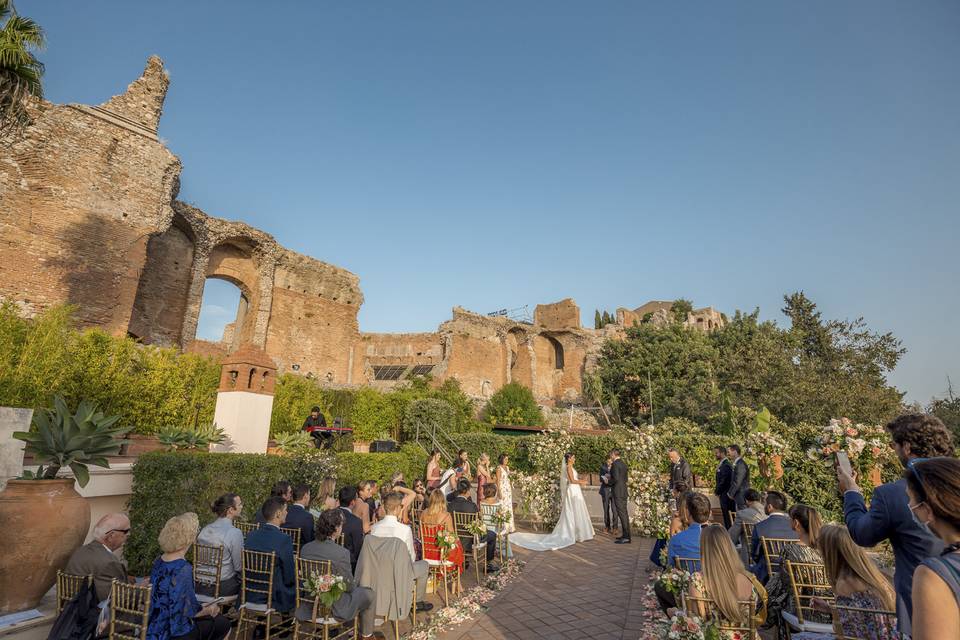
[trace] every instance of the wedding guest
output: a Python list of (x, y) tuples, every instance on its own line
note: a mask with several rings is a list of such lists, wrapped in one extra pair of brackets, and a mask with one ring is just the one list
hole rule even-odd
[[(684, 530), (671, 537), (667, 545), (668, 559), (668, 567), (674, 567), (676, 557), (700, 560), (700, 538), (703, 525), (708, 522), (711, 514), (710, 500), (705, 496), (698, 493), (688, 492), (684, 497), (685, 507), (691, 520), (689, 526)], [(663, 612), (677, 605), (676, 596), (665, 589), (658, 581), (653, 589)]]
[(718, 466), (715, 474), (715, 484), (714, 495), (718, 497), (723, 519), (724, 527), (728, 529), (731, 527), (730, 512), (736, 510), (736, 503), (728, 495), (733, 474), (733, 465), (727, 457), (725, 447), (715, 447), (714, 452), (715, 458), (718, 462)]
[(689, 463), (683, 459), (677, 449), (671, 447), (668, 451), (668, 455), (670, 462), (670, 475), (669, 488), (673, 490), (677, 482), (683, 482), (689, 487), (694, 487), (692, 472)]
[(743, 538), (744, 534), (743, 523), (754, 524), (766, 518), (765, 509), (760, 493), (756, 490), (750, 487), (745, 494), (745, 504), (744, 508), (737, 511), (734, 521), (728, 530), (730, 536), (732, 541), (735, 545), (740, 545), (744, 549), (748, 549), (750, 541)]
[[(941, 541), (917, 523), (908, 505), (907, 481), (903, 479), (874, 488), (869, 511), (855, 478), (848, 475), (838, 466), (837, 475), (844, 502), (844, 519), (853, 540), (860, 546), (872, 547), (889, 538), (895, 557), (894, 587), (897, 593), (898, 630), (909, 635), (912, 606), (911, 590), (914, 571), (923, 559), (937, 555), (942, 549)], [(936, 416), (925, 414), (906, 414), (894, 419), (885, 426), (892, 439), (892, 447), (903, 466), (907, 468), (913, 460), (941, 456), (954, 457), (954, 450), (950, 432)]]
[(456, 483), (458, 478), (456, 468), (452, 467), (445, 470), (441, 476), (439, 483), (439, 488), (447, 499), (450, 499), (455, 490)]
[(344, 515), (344, 521), (342, 527), (342, 533), (344, 537), (344, 547), (350, 552), (351, 566), (355, 569), (361, 552), (364, 538), (364, 532), (362, 520), (354, 515), (353, 508), (358, 501), (358, 497), (356, 487), (348, 486), (340, 488), (338, 499), (341, 511)]
[(363, 524), (363, 530), (365, 534), (369, 532), (374, 521), (375, 509), (371, 505), (369, 501), (372, 497), (375, 490), (376, 483), (372, 480), (367, 480), (362, 482), (356, 487), (357, 491), (357, 501), (352, 505), (351, 509), (355, 515), (359, 518)]
[(337, 497), (336, 482), (334, 478), (328, 476), (324, 478), (320, 485), (317, 495), (314, 501), (318, 508), (322, 511), (332, 509), (336, 509), (339, 505)]
[(285, 528), (300, 530), (300, 542), (301, 546), (314, 540), (315, 523), (313, 515), (307, 509), (311, 500), (311, 494), (309, 486), (305, 484), (297, 484), (292, 491), (292, 500), (288, 507), (286, 518), (282, 525)]
[[(479, 507), (470, 499), (471, 487), (470, 481), (465, 478), (461, 478), (458, 484), (456, 497), (449, 504), (450, 513), (458, 513), (479, 514)], [(495, 556), (497, 535), (494, 531), (487, 530), (484, 540), (487, 544), (485, 549), (488, 572), (496, 572), (500, 568), (492, 562)], [(460, 537), (466, 553), (472, 552), (474, 541), (473, 535)]]
[(471, 464), (469, 460), (469, 453), (464, 449), (458, 450), (457, 459), (454, 466), (458, 478), (453, 483), (455, 489), (456, 483), (461, 478), (465, 478), (472, 481), (473, 477)]
[[(292, 486), (290, 482), (286, 481), (278, 481), (273, 486), (271, 490), (270, 497), (278, 497), (283, 499), (287, 504), (292, 500)], [(255, 522), (262, 524), (266, 521), (260, 508), (258, 509), (255, 515)]]
[[(430, 526), (442, 525), (442, 528), (450, 532), (457, 532), (452, 517), (448, 510), (447, 501), (440, 490), (436, 490), (429, 495), (427, 506), (421, 516), (422, 524)], [(454, 547), (449, 553), (446, 559), (456, 565), (458, 570), (462, 573), (465, 559), (464, 550), (459, 539)], [(436, 549), (434, 540), (424, 540), (424, 559), (435, 560), (441, 559)], [(427, 549), (428, 542), (434, 550)]]
[[(292, 538), (280, 531), (281, 524), (285, 521), (288, 507), (282, 497), (276, 496), (267, 499), (261, 508), (265, 521), (260, 528), (247, 533), (245, 542), (245, 549), (266, 553), (275, 552), (275, 565), (273, 581), (273, 596), (272, 605), (274, 609), (282, 613), (287, 613), (295, 607), (295, 562)], [(263, 605), (266, 601), (265, 594), (251, 592), (246, 595), (248, 602)]]
[[(415, 491), (407, 487), (404, 482), (401, 480), (394, 483), (388, 492), (382, 494), (382, 499), (385, 504), (386, 495), (390, 493), (399, 493), (402, 497), (402, 505), (400, 521), (405, 524), (410, 524), (410, 520), (409, 513), (416, 501), (418, 496)], [(382, 503), (380, 509), (386, 516), (385, 508)]]
[[(599, 493), (602, 501), (604, 518), (604, 531), (611, 534), (613, 528), (616, 528), (616, 511), (613, 507), (611, 486), (610, 485), (610, 467), (612, 463), (612, 458), (608, 455), (604, 463), (601, 465), (599, 474), (600, 482)], [(611, 515), (613, 520), (613, 526), (611, 526)]]
[(441, 473), (442, 473), (440, 460), (441, 452), (435, 449), (431, 452), (426, 471), (427, 489), (432, 490), (440, 487)]
[(485, 485), (491, 482), (492, 478), (489, 466), (490, 461), (488, 453), (480, 453), (478, 460), (476, 482), (477, 486), (476, 503), (479, 505), (483, 498), (483, 489)]
[[(402, 498), (400, 494), (390, 494), (385, 501), (386, 516), (373, 526), (369, 536), (382, 538), (387, 537), (397, 538), (403, 541), (409, 552), (413, 567), (417, 591), (416, 611), (429, 611), (433, 605), (424, 601), (429, 565), (423, 560), (417, 561), (412, 531), (410, 526), (401, 523), (398, 518), (402, 507)], [(430, 497), (438, 496), (445, 513), (445, 501), (442, 494), (435, 490)]]
[(509, 461), (509, 457), (506, 453), (501, 453), (498, 458), (498, 465), (496, 471), (496, 478), (497, 490), (503, 507), (508, 513), (510, 517), (503, 530), (503, 533), (512, 533), (516, 530), (515, 527), (513, 514), (512, 485), (510, 478)]
[(937, 457), (922, 461), (916, 459), (905, 473), (910, 509), (921, 526), (930, 529), (946, 546), (939, 555), (925, 559), (917, 568), (913, 577), (912, 590), (914, 599), (912, 636), (914, 640), (932, 640), (942, 638), (960, 638), (960, 461), (952, 458)]
[(150, 613), (146, 635), (147, 640), (221, 640), (230, 632), (230, 620), (220, 614), (219, 605), (214, 602), (202, 607), (195, 595), (192, 565), (185, 560), (186, 553), (195, 540), (199, 529), (198, 516), (189, 512), (172, 518), (166, 522), (158, 537), (159, 546), (163, 553), (154, 563), (150, 575), (151, 592)]
[(750, 545), (750, 559), (753, 564), (751, 571), (763, 584), (769, 579), (768, 572), (760, 541), (760, 537), (796, 540), (798, 536), (792, 525), (790, 517), (787, 511), (787, 500), (785, 495), (778, 491), (769, 491), (766, 496), (765, 507), (766, 518), (755, 525)]
[(414, 502), (414, 508), (417, 510), (421, 510), (424, 506), (426, 502), (427, 490), (426, 483), (423, 478), (417, 478), (414, 482), (413, 489), (417, 496)]
[(657, 538), (648, 560), (653, 564), (648, 566), (648, 573), (666, 567), (665, 562), (662, 556), (662, 551), (666, 548), (668, 539), (687, 527), (690, 522), (685, 502), (685, 497), (689, 490), (685, 482), (678, 482), (673, 489), (671, 502), (672, 512), (668, 528), (667, 537)]
[[(480, 505), (481, 516), (488, 530), (498, 534), (498, 536), (502, 534), (503, 526), (496, 521), (496, 516), (502, 506), (495, 483), (491, 483), (484, 486), (484, 496)], [(509, 536), (506, 536), (506, 542), (505, 557), (509, 558), (513, 557), (511, 546), (509, 540)]]
[[(243, 505), (240, 495), (233, 493), (227, 493), (217, 498), (210, 508), (218, 518), (203, 528), (198, 535), (197, 542), (204, 545), (223, 547), (220, 573), (219, 596), (239, 595), (242, 570), (242, 553), (244, 541), (243, 533), (234, 526), (233, 522), (242, 512)], [(214, 595), (212, 585), (200, 585), (198, 591), (204, 595)]]
[(67, 574), (78, 575), (92, 575), (97, 599), (101, 602), (107, 600), (110, 596), (112, 580), (128, 581), (127, 567), (116, 553), (127, 541), (131, 527), (129, 519), (124, 513), (113, 513), (104, 516), (98, 521), (94, 528), (92, 541), (76, 549), (71, 556), (64, 570)]
[(727, 494), (728, 499), (734, 503), (736, 509), (739, 510), (745, 507), (745, 495), (750, 486), (749, 469), (741, 456), (741, 448), (737, 444), (732, 444), (727, 447), (727, 457), (731, 461), (732, 469), (731, 481)]
[[(806, 505), (798, 504), (792, 506), (788, 513), (791, 528), (796, 535), (799, 543), (787, 545), (781, 554), (779, 570), (771, 576), (765, 585), (768, 595), (768, 620), (779, 625), (781, 637), (786, 637), (787, 632), (780, 612), (785, 611), (795, 614), (797, 605), (793, 597), (792, 588), (786, 565), (787, 561), (798, 563), (823, 564), (818, 548), (818, 539), (822, 524), (821, 517), (815, 509)], [(830, 616), (815, 616), (810, 619), (815, 622), (830, 622)]]
[[(888, 580), (863, 549), (853, 541), (845, 525), (827, 524), (821, 530), (818, 543), (827, 577), (832, 587), (832, 593), (835, 597), (835, 605), (854, 608), (894, 611), (896, 595)], [(845, 638), (870, 638), (874, 640), (894, 640), (896, 633), (888, 629), (878, 628), (874, 616), (853, 611), (839, 610), (839, 618)], [(958, 637), (960, 626), (952, 628), (956, 633), (951, 635), (938, 618), (936, 638)], [(823, 598), (813, 598), (812, 606), (829, 614), (830, 606)], [(918, 599), (917, 606), (923, 606)], [(951, 597), (954, 607), (956, 601)]]
[[(345, 515), (345, 511), (338, 509), (325, 510), (316, 520), (316, 539), (303, 547), (299, 556), (305, 559), (327, 561), (331, 563), (331, 572), (344, 578), (347, 590), (332, 604), (331, 613), (336, 620), (351, 620), (359, 614), (360, 618), (359, 624), (361, 637), (365, 640), (371, 638), (381, 638), (385, 636), (374, 630), (375, 620), (375, 594), (372, 589), (356, 585), (349, 551), (334, 542), (341, 533)], [(305, 603), (295, 612), (299, 620), (312, 620), (312, 613)]]

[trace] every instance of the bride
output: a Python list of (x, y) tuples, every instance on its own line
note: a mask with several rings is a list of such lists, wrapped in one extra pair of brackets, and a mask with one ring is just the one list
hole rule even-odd
[(574, 467), (575, 455), (569, 452), (564, 455), (563, 467), (560, 479), (561, 511), (560, 518), (551, 534), (514, 533), (509, 536), (511, 544), (531, 550), (554, 550), (561, 549), (581, 541), (591, 540), (594, 536), (594, 530), (581, 489), (581, 482)]

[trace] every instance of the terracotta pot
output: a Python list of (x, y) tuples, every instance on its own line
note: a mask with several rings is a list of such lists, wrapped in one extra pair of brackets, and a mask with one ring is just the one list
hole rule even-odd
[(881, 467), (878, 465), (874, 465), (870, 470), (869, 475), (869, 479), (872, 484), (874, 488), (878, 487), (883, 483), (881, 471)]
[(122, 455), (132, 457), (137, 457), (140, 455), (154, 451), (165, 450), (164, 445), (160, 443), (159, 439), (155, 435), (130, 434), (125, 437), (128, 441), (124, 446)]
[(73, 478), (48, 480), (10, 480), (0, 496), (0, 521), (5, 532), (3, 553), (0, 553), (0, 614), (34, 608), (56, 580), (56, 572), (65, 566), (72, 552), (83, 543), (90, 525), (90, 508), (86, 500), (79, 495), (74, 486), (75, 482)]
[(765, 478), (770, 478), (772, 474), (770, 469), (769, 464), (765, 456), (760, 456), (758, 459), (758, 463), (759, 471), (760, 475)]
[(771, 456), (771, 460), (773, 464), (773, 479), (781, 479), (784, 475), (784, 470), (782, 464), (782, 455), (776, 454)]
[(354, 440), (352, 444), (354, 452), (369, 452), (370, 446), (370, 441), (362, 441)]

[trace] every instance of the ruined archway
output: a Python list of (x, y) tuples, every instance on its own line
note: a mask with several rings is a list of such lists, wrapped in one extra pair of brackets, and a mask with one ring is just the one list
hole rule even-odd
[(239, 297), (236, 314), (231, 331), (227, 331), (225, 336), (228, 348), (233, 349), (245, 342), (253, 342), (256, 326), (256, 311), (259, 307), (261, 292), (260, 272), (253, 245), (241, 239), (236, 239), (223, 242), (212, 248), (209, 254), (205, 276), (207, 281), (220, 280), (231, 284), (239, 290)]
[(218, 277), (210, 277), (205, 280), (197, 328), (197, 339), (222, 344), (227, 351), (231, 351), (238, 346), (237, 340), (238, 336), (237, 328), (243, 326), (249, 307), (249, 300), (238, 285), (226, 278)]

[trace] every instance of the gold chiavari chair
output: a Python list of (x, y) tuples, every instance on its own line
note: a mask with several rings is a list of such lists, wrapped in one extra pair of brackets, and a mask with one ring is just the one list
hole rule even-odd
[(800, 543), (797, 539), (770, 538), (762, 536), (760, 538), (760, 544), (767, 570), (768, 576), (772, 576), (779, 570), (781, 562), (781, 555), (788, 545)]
[(56, 590), (57, 598), (57, 615), (62, 612), (64, 605), (76, 596), (85, 584), (92, 584), (93, 580), (93, 575), (75, 575), (66, 573), (58, 569), (57, 576)]
[(297, 556), (299, 555), (300, 545), (300, 529), (296, 528), (290, 528), (280, 527), (280, 531), (289, 536), (293, 543), (294, 551), (294, 555)]
[(788, 638), (795, 632), (809, 632), (829, 634), (833, 631), (833, 625), (829, 623), (817, 622), (813, 620), (815, 611), (812, 602), (815, 597), (824, 600), (832, 605), (834, 601), (832, 587), (827, 579), (825, 567), (821, 564), (794, 562), (787, 560), (784, 565), (788, 576), (796, 610), (795, 614), (785, 610), (781, 613), (786, 625)]
[[(896, 612), (887, 610), (863, 608), (836, 605), (831, 608), (833, 629), (837, 640), (894, 640), (903, 637), (898, 633)], [(845, 633), (843, 624), (844, 620), (848, 622), (848, 627), (851, 627), (864, 630), (868, 635), (853, 635)]]
[(674, 559), (674, 563), (676, 568), (687, 572), (691, 574), (700, 571), (700, 566), (701, 562), (699, 558), (690, 558), (675, 556)]
[[(729, 520), (731, 524), (736, 520), (737, 512), (736, 510), (729, 510), (728, 513)], [(722, 519), (721, 522), (722, 524)]]
[(755, 594), (748, 600), (738, 601), (738, 607), (741, 613), (741, 621), (736, 623), (725, 619), (711, 598), (690, 596), (689, 594), (682, 594), (681, 602), (684, 609), (690, 614), (705, 619), (713, 620), (721, 638), (728, 637), (740, 637), (746, 640), (753, 640), (758, 638), (756, 619), (754, 615), (757, 603)]
[(341, 546), (345, 546), (345, 534), (341, 533), (341, 534), (337, 536), (336, 541), (337, 544)]
[(486, 557), (486, 553), (487, 543), (485, 539), (481, 542), (478, 536), (468, 530), (469, 525), (473, 522), (478, 522), (483, 523), (478, 513), (470, 513), (452, 512), (457, 535), (460, 537), (462, 542), (464, 538), (472, 539), (472, 555), (475, 571), (477, 583), (480, 584), (480, 564), (482, 560), (484, 577), (488, 572), (488, 567)]
[(436, 537), (438, 532), (444, 529), (443, 524), (431, 525), (421, 522), (420, 527), (421, 542), (423, 549), (423, 556), (429, 567), (429, 572), (433, 575), (435, 582), (438, 578), (443, 581), (445, 606), (449, 606), (449, 591), (448, 576), (452, 573), (459, 587), (460, 581), (460, 572), (458, 566), (451, 561), (430, 559), (426, 556), (444, 557), (436, 543)]
[(253, 522), (234, 521), (234, 526), (241, 531), (241, 533), (245, 536), (250, 532), (259, 529), (260, 526), (259, 523)]
[[(301, 637), (316, 640), (344, 640), (349, 637), (358, 637), (358, 626), (359, 614), (353, 618), (352, 625), (347, 625), (345, 621), (339, 621), (334, 618), (331, 609), (323, 605), (319, 598), (312, 593), (306, 583), (312, 574), (322, 575), (331, 574), (331, 562), (323, 560), (311, 560), (298, 557), (296, 564), (296, 581), (297, 587), (296, 594), (297, 612), (294, 625), (294, 640), (300, 640)], [(300, 611), (302, 605), (306, 605), (310, 611), (309, 617), (303, 620)], [(330, 635), (331, 630), (342, 625), (343, 627), (338, 634)]]
[[(202, 604), (206, 604), (220, 598), (220, 588), (223, 553), (223, 549), (221, 545), (214, 546), (195, 543), (191, 549), (192, 555), (193, 577), (196, 587), (211, 594), (197, 593), (197, 600)], [(237, 595), (223, 596), (221, 605), (231, 604), (237, 600)]]
[[(273, 608), (273, 588), (276, 558), (275, 552), (258, 552), (244, 548), (243, 553), (240, 614), (237, 629), (237, 636), (241, 637), (247, 628), (254, 628), (260, 624), (265, 624), (265, 640), (270, 640), (271, 632), (275, 627), (279, 630), (289, 630), (288, 624), (283, 624), (281, 614)], [(261, 600), (263, 602), (254, 602), (250, 599)]]
[(753, 534), (755, 525), (755, 523), (751, 523), (744, 521), (741, 524), (743, 532), (743, 545), (747, 550), (749, 555), (750, 547), (752, 543)]
[(139, 585), (131, 584), (114, 579), (112, 582), (110, 599), (109, 640), (145, 640), (147, 632), (151, 599), (151, 584)]

